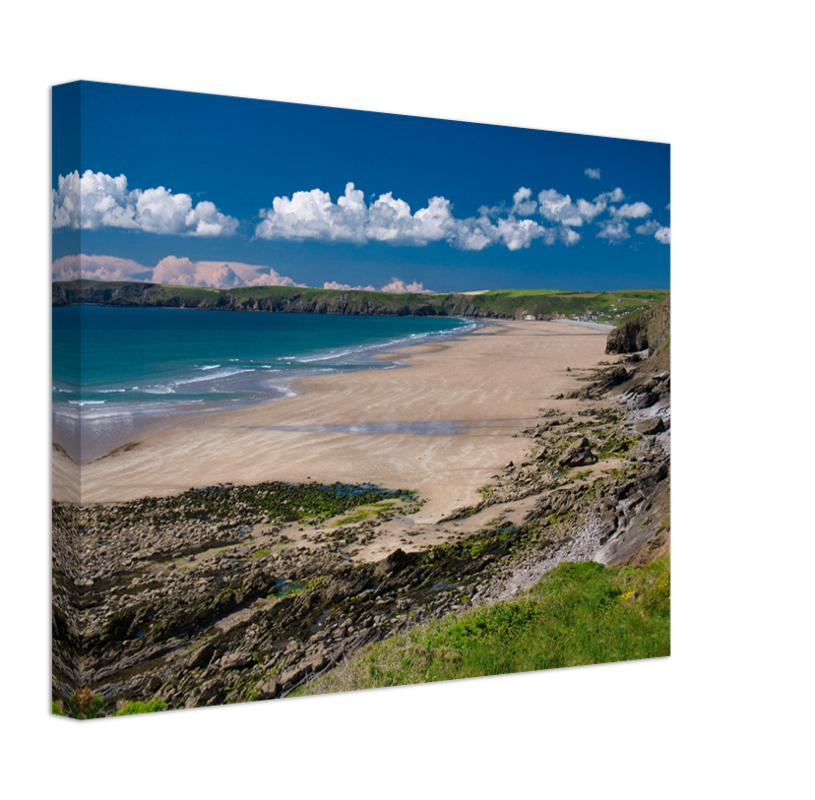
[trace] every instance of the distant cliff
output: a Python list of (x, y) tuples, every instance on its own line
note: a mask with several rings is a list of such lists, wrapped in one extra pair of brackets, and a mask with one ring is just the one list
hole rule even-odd
[(636, 315), (620, 325), (610, 332), (607, 342), (606, 353), (611, 354), (634, 353), (648, 348), (653, 352), (661, 348), (670, 339), (670, 295), (667, 295), (658, 303)]
[(284, 286), (243, 287), (231, 289), (213, 289), (202, 287), (187, 287), (138, 282), (104, 282), (78, 280), (52, 283), (52, 305), (56, 307), (85, 304), (125, 307), (158, 307), (248, 311), (359, 315), (430, 316), (511, 319), (559, 319), (592, 314), (605, 321), (602, 315), (630, 311), (652, 305), (665, 295), (664, 291), (646, 289), (615, 292), (577, 292), (534, 290), (496, 290), (478, 294), (400, 294), (371, 291), (317, 289)]

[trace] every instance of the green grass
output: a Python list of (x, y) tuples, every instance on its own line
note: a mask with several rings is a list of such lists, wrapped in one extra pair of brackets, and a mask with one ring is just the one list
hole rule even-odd
[(392, 507), (396, 503), (393, 501), (386, 501), (367, 506), (358, 508), (352, 513), (337, 520), (332, 523), (331, 527), (337, 527), (349, 524), (357, 523), (378, 515), (382, 512)]
[(316, 681), (302, 688), (295, 694), (315, 694), (418, 683), (665, 656), (670, 654), (670, 561), (668, 556), (645, 567), (607, 568), (593, 562), (562, 564), (517, 600), (512, 600), (450, 616), (368, 647)]
[[(166, 710), (166, 701), (159, 698), (153, 698), (147, 702), (137, 701), (131, 701), (124, 704), (110, 716), (120, 716), (156, 712)], [(52, 701), (52, 714), (60, 716), (76, 716), (75, 710), (72, 703), (72, 713), (68, 715), (65, 711), (63, 705), (60, 701)], [(101, 695), (92, 695), (94, 703), (92, 714), (88, 714), (86, 718), (95, 718), (98, 711), (102, 703)]]

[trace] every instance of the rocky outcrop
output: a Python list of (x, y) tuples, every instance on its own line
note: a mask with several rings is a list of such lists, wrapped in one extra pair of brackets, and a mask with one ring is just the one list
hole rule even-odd
[(663, 300), (617, 327), (610, 333), (607, 342), (606, 353), (611, 354), (633, 353), (649, 349), (652, 353), (658, 350), (669, 339), (670, 331), (670, 294)]

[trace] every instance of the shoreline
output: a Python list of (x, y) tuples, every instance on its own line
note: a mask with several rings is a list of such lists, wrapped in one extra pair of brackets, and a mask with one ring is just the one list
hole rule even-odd
[[(230, 483), (237, 485), (276, 480), (298, 483), (373, 483), (390, 488), (417, 489), (427, 504), (420, 514), (425, 521), (478, 500), (477, 490), (509, 462), (523, 457), (524, 442), (518, 435), (545, 405), (566, 411), (576, 401), (548, 399), (574, 388), (579, 371), (594, 368), (605, 353), (606, 331), (591, 332), (574, 323), (499, 320), (444, 342), (402, 346), (372, 357), (407, 360), (412, 369), (383, 369), (298, 378), (296, 396), (208, 414), (205, 426), (196, 415), (172, 415), (144, 434), (131, 449), (114, 453), (82, 466), (81, 504), (104, 503), (175, 494), (196, 487)], [(54, 453), (54, 499), (74, 501), (64, 484), (74, 472), (59, 451)]]
[[(564, 412), (553, 400), (519, 436), (526, 459), (499, 470), (477, 503), (435, 523), (420, 523), (418, 502), (407, 493), (375, 493), (343, 507), (344, 491), (287, 485), (226, 486), (107, 507), (55, 507), (54, 545), (62, 571), (56, 574), (53, 697), (63, 712), (77, 687), (88, 687), (110, 714), (135, 699), (168, 708), (188, 708), (285, 697), (305, 683), (319, 682), (336, 667), (343, 671), (369, 645), (399, 634), (421, 635), (422, 625), (452, 615), (466, 615), (518, 597), (563, 562), (599, 561), (595, 565), (641, 567), (670, 553), (670, 377), (656, 355), (651, 361), (619, 360), (575, 381), (573, 412)], [(601, 662), (670, 654), (668, 644), (655, 653), (645, 646), (622, 657), (613, 642)], [(669, 598), (669, 569), (663, 560), (657, 590)], [(96, 654), (89, 662), (75, 659), (75, 646)], [(596, 648), (575, 663), (598, 663)], [(73, 620), (78, 607), (86, 610), (80, 629)], [(79, 562), (72, 553), (78, 545), (86, 555)]]
[[(231, 411), (295, 396), (295, 388), (301, 379), (373, 369), (394, 369), (410, 365), (397, 359), (407, 346), (454, 340), (489, 324), (461, 316), (451, 328), (413, 332), (382, 332), (369, 341), (320, 347), (306, 350), (294, 356), (268, 355), (271, 364), (260, 364), (264, 359), (255, 354), (248, 358), (215, 357), (223, 362), (213, 366), (224, 369), (210, 373), (205, 371), (214, 368), (187, 365), (170, 374), (154, 377), (119, 378), (104, 388), (83, 390), (81, 399), (72, 399), (71, 394), (79, 395), (79, 387), (57, 388), (71, 400), (52, 393), (52, 440), (82, 466), (105, 457), (124, 446), (140, 440), (154, 429), (187, 415), (205, 425), (213, 413)], [(142, 391), (133, 397), (128, 396), (128, 388), (134, 381), (142, 385)], [(80, 425), (83, 439), (79, 443)]]

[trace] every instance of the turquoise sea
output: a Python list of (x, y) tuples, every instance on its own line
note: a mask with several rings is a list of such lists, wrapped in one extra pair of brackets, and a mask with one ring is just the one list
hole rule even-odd
[(180, 412), (204, 411), (284, 397), (296, 393), (296, 377), (352, 370), (398, 368), (398, 359), (371, 358), (395, 347), (457, 336), (478, 327), (471, 321), (454, 318), (327, 315), (104, 307), (80, 305), (52, 309), (52, 407), (55, 438), (75, 457), (86, 459), (103, 453), (111, 444), (128, 438), (134, 428), (154, 418)]

